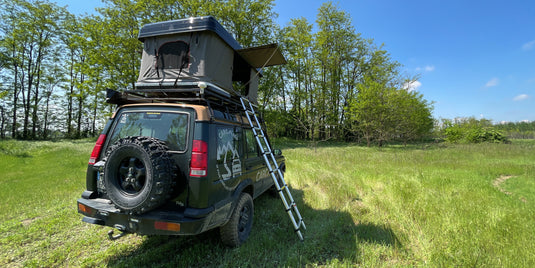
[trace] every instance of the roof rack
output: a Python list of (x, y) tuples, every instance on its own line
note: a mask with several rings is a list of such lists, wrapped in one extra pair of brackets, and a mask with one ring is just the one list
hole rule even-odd
[(162, 83), (158, 89), (151, 85), (147, 87), (139, 83), (136, 84), (136, 89), (119, 92), (111, 89), (107, 89), (107, 95), (106, 102), (119, 105), (142, 103), (180, 103), (201, 104), (213, 106), (226, 106), (232, 109), (239, 109), (240, 105), (240, 98), (245, 97), (232, 90), (226, 90), (218, 86), (208, 82), (198, 81), (200, 82), (181, 82), (175, 85), (174, 83)]

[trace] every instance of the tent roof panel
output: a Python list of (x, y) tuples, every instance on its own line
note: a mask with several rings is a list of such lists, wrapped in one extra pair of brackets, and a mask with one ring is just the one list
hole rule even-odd
[(142, 27), (139, 32), (138, 39), (143, 42), (147, 38), (159, 36), (193, 32), (207, 31), (211, 31), (215, 33), (231, 47), (235, 50), (238, 50), (242, 48), (240, 44), (236, 41), (230, 33), (226, 31), (222, 25), (212, 16), (206, 16), (202, 17), (198, 17), (167, 21), (147, 24)]

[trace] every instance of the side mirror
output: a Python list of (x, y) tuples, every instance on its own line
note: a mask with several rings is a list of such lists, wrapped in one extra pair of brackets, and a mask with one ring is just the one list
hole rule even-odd
[(274, 149), (273, 152), (275, 155), (280, 156), (282, 155), (282, 150), (278, 149)]

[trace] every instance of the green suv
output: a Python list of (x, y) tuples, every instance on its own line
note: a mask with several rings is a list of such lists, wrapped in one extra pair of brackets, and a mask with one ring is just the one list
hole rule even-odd
[[(275, 45), (243, 50), (212, 16), (148, 24), (140, 30), (140, 40), (145, 43), (140, 76), (135, 89), (121, 93), (108, 89), (108, 102), (118, 105), (99, 137), (90, 156), (86, 178), (86, 188), (78, 202), (78, 212), (84, 215), (83, 222), (113, 227), (123, 233), (135, 233), (149, 235), (192, 235), (216, 228), (220, 229), (222, 241), (229, 246), (238, 246), (246, 240), (252, 228), (254, 199), (272, 187), (274, 183), (261, 153), (266, 148), (260, 148), (252, 128), (264, 128), (261, 118), (250, 123), (241, 101), (256, 103), (257, 78), (261, 75), (257, 68), (281, 63), (284, 59)], [(279, 170), (285, 172), (285, 162), (280, 150), (274, 150)]]

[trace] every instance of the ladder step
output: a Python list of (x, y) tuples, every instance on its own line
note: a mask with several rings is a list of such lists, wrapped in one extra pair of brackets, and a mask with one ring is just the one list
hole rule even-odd
[(304, 222), (303, 219), (300, 219), (298, 225), (297, 223), (298, 229), (301, 229), (302, 226), (304, 226)]
[(293, 207), (296, 207), (296, 205), (294, 201), (293, 203), (289, 204), (288, 209), (287, 207), (286, 212), (290, 211)]

